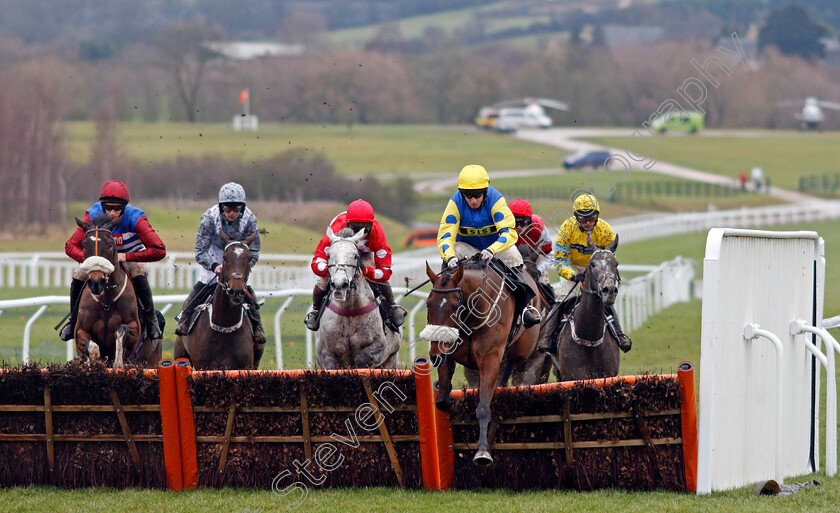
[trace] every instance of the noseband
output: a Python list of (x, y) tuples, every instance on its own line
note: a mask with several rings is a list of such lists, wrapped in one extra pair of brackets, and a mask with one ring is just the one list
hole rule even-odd
[[(103, 228), (93, 228), (86, 231), (86, 235), (92, 232), (95, 234), (94, 241), (94, 252), (93, 256), (104, 258), (103, 256), (99, 255), (98, 245), (99, 239), (98, 233), (101, 231), (111, 234), (110, 230)], [(106, 284), (105, 289), (110, 290), (116, 289), (120, 284), (115, 283), (110, 285)], [(112, 302), (116, 301), (125, 289), (126, 280), (123, 280), (122, 289), (119, 294)], [(112, 273), (107, 273), (104, 271), (100, 271), (104, 275), (107, 282), (110, 282), (110, 277)], [(118, 258), (114, 268), (116, 269), (120, 264)], [(94, 294), (94, 299), (101, 304), (103, 304), (98, 300)]]
[[(223, 290), (229, 297), (233, 297), (236, 291), (231, 287), (230, 282), (233, 280), (241, 280), (247, 284), (247, 277), (245, 274), (238, 272), (234, 272), (229, 275), (220, 277), (222, 278), (219, 283)], [(225, 247), (225, 252), (230, 246), (237, 245), (241, 245), (246, 249), (251, 250), (244, 242), (238, 241), (229, 242)], [(245, 295), (250, 298), (253, 299), (246, 285), (243, 290)], [(222, 271), (224, 273), (224, 265)]]
[(351, 274), (348, 269), (353, 269), (352, 276), (349, 280), (350, 287), (355, 289), (359, 278), (363, 273), (363, 267), (360, 255), (357, 250), (355, 264), (328, 264), (327, 269), (330, 281), (331, 283), (333, 279), (333, 269), (335, 268), (344, 269), (346, 274)]
[[(612, 278), (618, 287), (621, 280), (617, 271), (614, 273), (606, 269), (595, 282), (595, 290), (584, 287), (582, 287), (583, 292), (593, 294), (603, 300), (602, 293), (601, 291), (606, 283), (608, 279)], [(601, 249), (592, 253), (592, 256), (602, 252), (613, 254), (613, 253), (606, 249)]]

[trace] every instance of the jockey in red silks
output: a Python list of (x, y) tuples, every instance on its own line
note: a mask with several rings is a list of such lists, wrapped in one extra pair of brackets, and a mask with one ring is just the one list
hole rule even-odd
[[(124, 263), (133, 284), (147, 332), (147, 339), (152, 340), (160, 339), (162, 335), (158, 322), (153, 302), (153, 297), (147, 278), (145, 262), (154, 262), (162, 260), (166, 255), (165, 245), (150, 224), (144, 211), (129, 204), (129, 193), (126, 185), (119, 181), (109, 181), (104, 184), (101, 190), (99, 202), (93, 204), (86, 212), (82, 220), (87, 223), (101, 215), (107, 215), (120, 222), (111, 231), (117, 246), (119, 261)], [(79, 268), (74, 274), (71, 285), (71, 313), (68, 323), (61, 331), (59, 337), (66, 342), (73, 338), (78, 309), (79, 300), (87, 279), (87, 274)], [(84, 260), (83, 240), (86, 234), (80, 226), (65, 244), (65, 251), (68, 256), (81, 264)]]
[[(346, 211), (335, 217), (329, 224), (334, 234), (345, 228), (351, 229), (355, 234), (364, 229), (367, 235), (359, 249), (364, 267), (363, 275), (370, 281), (377, 286), (391, 307), (391, 322), (396, 328), (404, 323), (404, 310), (396, 305), (389, 281), (392, 273), (391, 266), (392, 252), (387, 242), (383, 228), (375, 219), (372, 204), (360, 199), (350, 203)], [(313, 310), (308, 313), (304, 321), (310, 330), (317, 331), (319, 323), (319, 310), (329, 286), (329, 279), (327, 267), (329, 247), (331, 243), (326, 233), (317, 246), (310, 268), (318, 277), (313, 292)]]
[(519, 236), (516, 243), (517, 246), (525, 244), (532, 248), (538, 255), (536, 266), (540, 274), (540, 283), (549, 284), (549, 275), (548, 270), (553, 264), (553, 243), (542, 218), (532, 212), (530, 203), (522, 199), (517, 199), (510, 202), (509, 207), (515, 218), (515, 228)]

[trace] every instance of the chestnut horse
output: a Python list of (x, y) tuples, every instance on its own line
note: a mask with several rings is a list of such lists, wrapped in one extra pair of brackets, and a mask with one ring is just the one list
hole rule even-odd
[(86, 233), (82, 243), (85, 257), (81, 267), (88, 275), (86, 286), (80, 297), (74, 335), (76, 350), (79, 357), (93, 361), (104, 360), (116, 368), (122, 368), (125, 362), (141, 364), (148, 367), (156, 367), (161, 357), (161, 340), (140, 341), (141, 328), (135, 291), (131, 280), (118, 260), (118, 253), (116, 243), (110, 230), (115, 226), (108, 214), (102, 214), (87, 224), (76, 218), (76, 222)]
[(246, 285), (249, 278), (251, 253), (249, 245), (257, 235), (254, 234), (243, 241), (231, 241), (223, 236), (225, 246), (221, 271), (210, 303), (196, 307), (207, 311), (201, 314), (190, 334), (176, 337), (174, 352), (175, 358), (188, 358), (195, 369), (257, 369), (262, 353), (256, 352), (251, 325), (243, 303), (246, 294), (250, 294)]
[[(489, 451), (487, 432), (491, 416), (490, 404), (495, 393), (502, 359), (504, 355), (514, 364), (525, 360), (533, 353), (538, 337), (539, 325), (521, 329), (513, 342), (507, 344), (513, 321), (515, 306), (514, 296), (506, 286), (504, 278), (496, 271), (473, 257), (459, 265), (454, 271), (447, 269), (437, 276), (427, 264), (426, 270), (433, 287), (427, 299), (427, 325), (419, 336), (431, 342), (430, 355), (434, 364), (438, 368), (439, 388), (436, 404), (441, 411), (448, 411), (451, 406), (452, 377), (456, 363), (479, 370), (479, 402), (476, 412), (479, 428), (479, 440), (473, 462), (482, 465), (492, 464), (493, 459)], [(534, 281), (526, 275), (528, 285), (535, 289)], [(537, 297), (530, 303), (535, 306)]]
[(591, 255), (584, 279), (579, 303), (569, 316), (569, 321), (563, 327), (560, 333), (557, 354), (550, 354), (559, 381), (565, 381), (617, 376), (619, 371), (620, 357), (618, 343), (612, 332), (607, 326), (605, 307), (614, 304), (617, 296), (620, 277), (617, 269), (618, 265), (614, 252), (618, 244), (617, 237), (608, 248), (597, 247), (588, 237), (588, 245)]

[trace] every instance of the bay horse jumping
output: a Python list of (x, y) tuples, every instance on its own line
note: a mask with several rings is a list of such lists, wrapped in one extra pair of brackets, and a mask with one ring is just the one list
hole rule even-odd
[(189, 335), (177, 335), (174, 347), (174, 358), (188, 358), (195, 369), (208, 370), (233, 369), (257, 369), (263, 352), (255, 348), (251, 324), (245, 311), (244, 299), (249, 292), (247, 288), (247, 283), (251, 268), (250, 264), (251, 252), (248, 245), (256, 238), (256, 233), (242, 241), (231, 241), (226, 235), (222, 237), (225, 244), (221, 271), (210, 302), (195, 308), (203, 310)]
[[(427, 300), (427, 325), (419, 336), (431, 342), (430, 355), (434, 365), (438, 368), (439, 388), (436, 404), (441, 411), (449, 411), (451, 404), (452, 377), (456, 363), (479, 371), (479, 402), (476, 412), (479, 428), (479, 439), (473, 463), (489, 466), (493, 462), (487, 438), (488, 427), (491, 417), (490, 404), (495, 393), (504, 354), (514, 364), (525, 360), (533, 353), (538, 339), (539, 325), (521, 329), (511, 343), (507, 344), (514, 318), (515, 298), (505, 284), (504, 278), (494, 269), (473, 258), (461, 263), (455, 270), (447, 269), (437, 276), (427, 264), (426, 271), (433, 286)], [(535, 288), (533, 280), (526, 275), (529, 287)], [(535, 305), (536, 297), (530, 304)]]
[(620, 357), (618, 341), (607, 325), (605, 306), (614, 305), (617, 296), (620, 279), (617, 267), (618, 263), (614, 255), (618, 242), (617, 237), (608, 248), (597, 247), (588, 237), (588, 244), (591, 255), (584, 279), (579, 303), (568, 317), (568, 322), (561, 328), (556, 354), (550, 354), (559, 381), (565, 381), (617, 376), (619, 371)]
[[(548, 355), (535, 347), (530, 356), (524, 361), (512, 365), (506, 355), (502, 360), (500, 373), (497, 386), (501, 387), (508, 386), (508, 380), (511, 386), (527, 386), (546, 383), (548, 381), (552, 365)], [(536, 263), (539, 253), (526, 244), (515, 246), (523, 259), (525, 273), (531, 276), (537, 286), (539, 292), (535, 299), (537, 308), (544, 320), (554, 302), (554, 294), (550, 286), (539, 284), (540, 273), (537, 269)], [(479, 381), (479, 373), (477, 369), (464, 368), (464, 373), (470, 388), (477, 388)], [(504, 378), (509, 376), (509, 380)]]
[(145, 341), (140, 339), (141, 328), (136, 297), (132, 281), (119, 261), (116, 243), (111, 232), (114, 222), (106, 213), (86, 223), (76, 218), (76, 222), (86, 233), (82, 244), (85, 258), (80, 267), (88, 276), (85, 288), (80, 296), (77, 321), (75, 326), (74, 337), (77, 354), (83, 359), (107, 361), (114, 368), (122, 368), (126, 362), (142, 364), (147, 367), (156, 367), (161, 357), (161, 347), (160, 340)]
[(316, 347), (318, 364), (323, 369), (380, 368), (396, 368), (398, 352), (402, 333), (383, 326), (383, 319), (373, 290), (363, 274), (364, 263), (357, 246), (365, 236), (364, 230), (353, 235), (352, 229), (343, 228), (336, 236), (329, 227), (327, 233), (330, 240), (330, 248), (327, 265), (330, 291), (329, 305), (324, 309), (316, 336)]

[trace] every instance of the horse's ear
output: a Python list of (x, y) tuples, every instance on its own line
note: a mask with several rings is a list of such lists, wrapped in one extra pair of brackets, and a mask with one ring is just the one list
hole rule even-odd
[(334, 242), (340, 238), (335, 235), (335, 234), (331, 228), (332, 227), (328, 227), (326, 233), (327, 236), (330, 241), (331, 245)]
[(619, 240), (618, 236), (616, 233), (614, 241), (608, 246), (608, 250), (614, 254), (618, 246)]
[(427, 261), (426, 264), (426, 271), (427, 275), (432, 282), (437, 278), (437, 274), (432, 270)]
[(459, 265), (456, 270), (453, 274), (449, 282), (452, 287), (457, 287), (463, 277), (464, 269), (464, 265)]
[(220, 230), (219, 234), (222, 241), (225, 246), (230, 243), (231, 239), (230, 238), (224, 231), (225, 230)]
[(84, 230), (87, 231), (89, 225), (81, 220), (79, 218), (75, 217), (76, 224)]
[(354, 235), (351, 239), (357, 246), (364, 243), (362, 240), (366, 235), (365, 230), (359, 230), (359, 232)]
[(250, 245), (256, 238), (257, 237), (257, 233), (255, 231), (255, 233), (245, 239), (244, 242), (246, 245)]
[(590, 232), (586, 232), (587, 244), (587, 249), (589, 250), (590, 254), (594, 253), (598, 248), (594, 243), (591, 238)]

